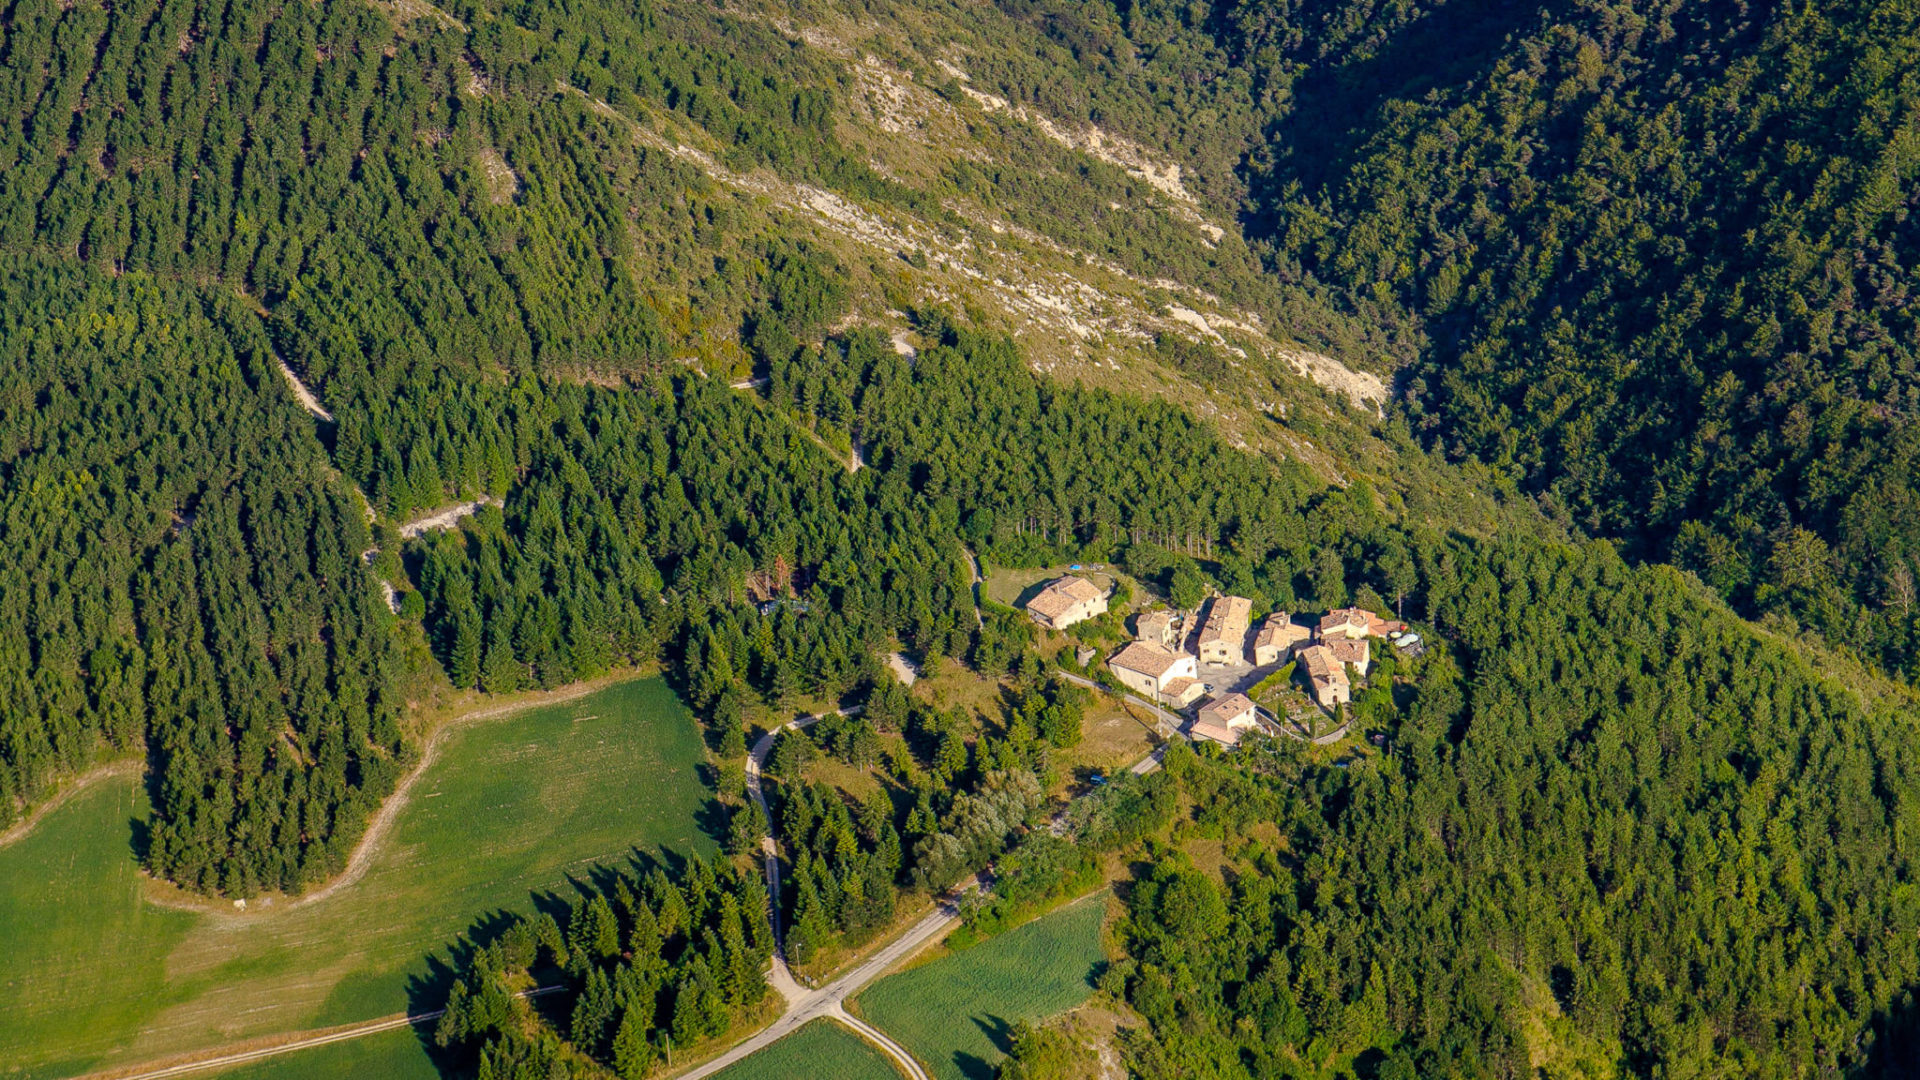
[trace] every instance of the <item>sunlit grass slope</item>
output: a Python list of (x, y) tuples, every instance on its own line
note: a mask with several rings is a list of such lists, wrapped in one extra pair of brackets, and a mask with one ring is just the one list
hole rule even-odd
[(0, 991), (0, 1076), (60, 1077), (103, 1065), (142, 1060), (270, 1033), (350, 1022), (439, 1004), (436, 974), (449, 942), (506, 904), (530, 910), (538, 894), (571, 899), (573, 881), (640, 852), (714, 850), (695, 822), (709, 795), (700, 778), (701, 742), (694, 720), (663, 682), (653, 679), (621, 684), (576, 700), (478, 722), (450, 733), (439, 757), (420, 778), (364, 878), (318, 903), (241, 913), (167, 910), (141, 898), (148, 885), (138, 872), (130, 841), (149, 809), (136, 781), (116, 779), (53, 811), (34, 832), (0, 852), (0, 948), (10, 957)]

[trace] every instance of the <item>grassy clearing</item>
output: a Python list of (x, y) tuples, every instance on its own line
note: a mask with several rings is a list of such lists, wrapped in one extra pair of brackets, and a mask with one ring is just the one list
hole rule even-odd
[(717, 1075), (719, 1080), (795, 1080), (806, 1077), (830, 1078), (834, 1080), (899, 1080), (900, 1073), (883, 1054), (858, 1036), (830, 1021), (817, 1020)]
[(384, 1080), (441, 1080), (442, 1074), (430, 1058), (421, 1030), (401, 1028), (334, 1044), (296, 1052), (204, 1075), (222, 1080), (320, 1080), (337, 1077), (363, 1077)]
[(861, 1014), (908, 1048), (942, 1080), (990, 1080), (1007, 1049), (1014, 1023), (1037, 1020), (1071, 1009), (1091, 995), (1091, 979), (1104, 955), (1100, 937), (1107, 906), (1103, 892), (966, 950), (879, 981), (858, 997)]
[[(1069, 574), (1086, 578), (1111, 592), (1121, 576), (1111, 569), (1093, 570), (1071, 570), (1064, 565), (1036, 568), (1013, 568), (991, 567), (987, 569), (983, 588), (987, 599), (1009, 607), (1019, 608), (1047, 583)], [(1137, 583), (1127, 579), (1136, 597), (1141, 594)]]
[(238, 912), (169, 910), (146, 901), (128, 839), (149, 809), (138, 781), (106, 781), (50, 815), (27, 838), (0, 850), (0, 948), (13, 958), (0, 985), (0, 1077), (58, 1077), (284, 1031), (335, 1025), (440, 1004), (447, 943), (482, 920), (500, 916), (502, 902), (528, 910), (535, 896), (565, 898), (596, 869), (643, 851), (710, 852), (716, 845), (695, 826), (710, 796), (700, 778), (701, 739), (691, 716), (659, 679), (642, 679), (613, 686), (576, 700), (483, 721), (450, 733), (438, 759), (419, 780), (363, 880), (318, 903)]
[(1081, 744), (1056, 754), (1055, 760), (1071, 778), (1084, 769), (1110, 775), (1129, 767), (1152, 751), (1153, 743), (1151, 722), (1134, 715), (1121, 703), (1104, 694), (1096, 694), (1089, 705), (1083, 720), (1083, 738)]

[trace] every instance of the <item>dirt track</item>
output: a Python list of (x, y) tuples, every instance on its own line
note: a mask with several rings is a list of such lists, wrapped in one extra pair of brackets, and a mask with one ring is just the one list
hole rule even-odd
[[(413, 1015), (398, 1014), (360, 1023), (319, 1030), (310, 1034), (271, 1037), (267, 1040), (257, 1040), (244, 1048), (203, 1056), (185, 1058), (161, 1065), (139, 1065), (87, 1074), (78, 1080), (158, 1080), (242, 1064), (431, 1021), (444, 1014), (445, 1009)], [(534, 997), (558, 991), (564, 987), (546, 986), (523, 992), (517, 996)]]
[(436, 761), (444, 740), (452, 732), (478, 722), (524, 710), (572, 701), (610, 685), (603, 679), (567, 687), (536, 698), (497, 705), (464, 713), (441, 724), (428, 738), (419, 759), (371, 819), (342, 873), (319, 889), (279, 903), (270, 903), (250, 913), (235, 912), (223, 903), (193, 897), (154, 883), (147, 891), (146, 900), (159, 906), (243, 919), (267, 913), (292, 910), (325, 900), (364, 877), (401, 811), (408, 805), (415, 782)]
[(133, 760), (124, 760), (97, 767), (65, 783), (55, 794), (35, 807), (21, 820), (0, 834), (0, 848), (4, 848), (29, 834), (43, 818), (76, 795), (100, 781), (114, 776), (137, 775), (140, 763)]

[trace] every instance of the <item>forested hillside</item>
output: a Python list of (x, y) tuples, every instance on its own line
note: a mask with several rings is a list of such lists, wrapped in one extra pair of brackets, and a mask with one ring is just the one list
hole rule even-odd
[(0, 539), (0, 605), (8, 631), (0, 636), (0, 804), (10, 811), (62, 771), (81, 769), (99, 753), (145, 748), (154, 768), (158, 821), (144, 853), (150, 867), (190, 887), (241, 894), (299, 886), (338, 869), (361, 819), (390, 791), (402, 764), (393, 627), (360, 555), (370, 544), (360, 499), (339, 479), (278, 375), (258, 316), (230, 294), (189, 289), (151, 278), (93, 275), (14, 256), (0, 256)]
[[(882, 177), (850, 109), (841, 56), (802, 46), (766, 16), (588, 6), (21, 2), (0, 15), (0, 250), (14, 267), (6, 295), (15, 383), (4, 478), (7, 499), (43, 503), (49, 475), (124, 486), (132, 503), (10, 516), (8, 602), (25, 634), (7, 660), (13, 698), (0, 747), (0, 816), (13, 816), (100, 754), (147, 753), (163, 821), (145, 850), (149, 867), (200, 890), (298, 889), (336, 868), (407, 752), (396, 725), (396, 681), (440, 680), (439, 671), (398, 671), (393, 634), (421, 618), (435, 656), (457, 686), (555, 685), (674, 648), (714, 603), (739, 600), (741, 575), (781, 558), (805, 567), (835, 603), (794, 629), (808, 684), (844, 685), (866, 652), (892, 634), (917, 647), (964, 656), (974, 646), (956, 603), (957, 501), (906, 511), (907, 468), (849, 487), (836, 468), (781, 462), (803, 439), (685, 371), (723, 375), (788, 367), (832, 320), (945, 298), (992, 322), (997, 317), (934, 277), (921, 249), (888, 247), (900, 228), (973, 228), (952, 176), (917, 185)], [(1060, 504), (1038, 475), (973, 519), (1024, 529), (1044, 519), (1054, 539), (1145, 524), (1153, 538), (1210, 553), (1232, 528), (1225, 512), (1162, 504), (1123, 512)], [(1035, 238), (1005, 258), (1082, 265), (1048, 246), (1104, 235), (1060, 214), (1072, 205), (1011, 174), (967, 182), (1065, 239)], [(825, 184), (864, 212), (918, 214), (880, 242), (795, 227), (804, 206), (776, 202)], [(391, 525), (461, 498), (504, 499), (470, 532), (401, 562)], [(1047, 169), (1081, 168), (1088, 188), (1164, 215), (1120, 171), (1052, 147)], [(1223, 377), (1229, 345), (1116, 339)], [(187, 650), (208, 655), (199, 670), (164, 653), (166, 610), (205, 627)], [(244, 557), (189, 594), (146, 586), (192, 575), (176, 566)], [(315, 424), (280, 386), (279, 360), (313, 389), (328, 416)], [(1316, 439), (1341, 422), (1323, 399), (1289, 411)], [(1231, 269), (1255, 301), (1272, 294), (1240, 247)], [(1155, 264), (1135, 235), (1132, 246), (1098, 247), (1138, 269)], [(377, 576), (399, 589), (402, 620), (379, 612)], [(1200, 265), (1197, 232), (1178, 228), (1182, 264)], [(145, 307), (196, 312), (150, 332)], [(773, 686), (780, 666), (761, 656), (742, 668)], [(97, 342), (80, 313), (123, 327)], [(980, 355), (1016, 372), (1005, 343)], [(1207, 440), (1184, 440), (1180, 455), (1206, 455)]]
[[(1144, 855), (1109, 990), (1149, 1027), (1128, 1060), (1144, 1076), (1836, 1075), (1904, 1060), (1920, 960), (1911, 831), (1913, 704), (1847, 653), (1912, 672), (1920, 524), (1912, 506), (1916, 19), (1912, 4), (1449, 3), (830, 3), (19, 0), (0, 9), (0, 824), (101, 761), (142, 760), (157, 813), (133, 844), (149, 872), (205, 894), (298, 893), (333, 874), (417, 752), (405, 703), (456, 688), (494, 695), (658, 663), (708, 724), (736, 855), (760, 837), (735, 775), (750, 715), (836, 700), (871, 710), (783, 742), (770, 825), (796, 860), (778, 904), (799, 958), (877, 933), (897, 900), (1003, 859), (989, 921), (1092, 873), (1091, 852)], [(1232, 590), (1265, 609), (1396, 608), (1437, 635), (1416, 681), (1366, 694), (1353, 712), (1386, 741), (1335, 771), (1286, 752), (1170, 758), (1171, 779), (1122, 782), (1066, 819), (1074, 844), (1042, 827), (1051, 756), (1078, 737), (1079, 698), (1049, 672), (1028, 622), (969, 595), (969, 552), (1008, 568), (1105, 561), (1180, 597)], [(558, 1063), (643, 1076), (666, 1038), (711, 1039), (759, 1015), (769, 937), (752, 868), (701, 864), (591, 883), (568, 927), (536, 916), (467, 951), (441, 1043), (491, 1076), (546, 1074)], [(876, 660), (895, 649), (1007, 682), (1002, 725), (904, 701)], [(871, 769), (884, 733), (891, 792), (853, 805), (799, 782), (808, 753)], [(536, 1013), (508, 995), (550, 964), (569, 988)], [(482, 495), (492, 500), (448, 529), (401, 533), (409, 518)], [(1219, 839), (1224, 873), (1186, 867), (1177, 842)], [(1693, 570), (1743, 614), (1783, 616), (1762, 634), (1662, 560)], [(1819, 629), (1839, 651), (1796, 640), (1789, 619)]]
[(1402, 369), (1399, 415), (1431, 447), (1498, 466), (1550, 516), (1624, 542), (1634, 555), (1689, 567), (1748, 612), (1785, 614), (1905, 671), (1915, 662), (1915, 579), (1920, 523), (1912, 511), (1915, 426), (1914, 215), (1920, 180), (1913, 71), (1920, 62), (1920, 13), (1908, 2), (1705, 5), (1666, 0), (1602, 3), (1073, 4), (1036, 0), (998, 5), (1000, 18), (1045, 34), (1053, 48), (1038, 61), (1007, 54), (990, 67), (1000, 91), (1068, 116), (1094, 116), (1175, 153), (1220, 200), (1240, 200), (1246, 232), (1274, 275), (1308, 289), (1328, 310), (1321, 323), (1350, 357)]
[[(1836, 3), (1774, 9), (1683, 4), (1594, 5), (1515, 18), (1504, 40), (1441, 7), (1375, 46), (1342, 51), (1336, 69), (1297, 83), (1296, 116), (1281, 126), (1271, 166), (1250, 179), (1274, 251), (1418, 329), (1406, 418), (1431, 441), (1505, 466), (1554, 513), (1600, 534), (1624, 536), (1643, 557), (1673, 558), (1751, 610), (1788, 612), (1903, 669), (1914, 660), (1914, 558), (1920, 527), (1912, 512), (1916, 330), (1911, 302), (1920, 157), (1912, 73), (1920, 57), (1920, 14), (1909, 4)], [(1483, 47), (1384, 95), (1360, 79), (1443, 37)], [(1279, 28), (1252, 24), (1237, 30), (1232, 48), (1251, 56)], [(1339, 133), (1322, 143), (1290, 136), (1317, 127)]]
[[(1459, 667), (1428, 665), (1390, 737), (1391, 752), (1336, 770), (1304, 763), (1295, 752), (1217, 760), (1170, 754), (1168, 766), (1192, 797), (1194, 823), (1243, 852), (1220, 880), (1171, 855), (1147, 871), (1130, 900), (1129, 959), (1107, 976), (1152, 1026), (1136, 1046), (1142, 1076), (1331, 1075), (1516, 1077), (1905, 1075), (1913, 1062), (1912, 987), (1920, 974), (1913, 858), (1901, 839), (1914, 814), (1913, 712), (1875, 715), (1838, 684), (1722, 612), (1703, 610), (1698, 590), (1665, 568), (1629, 569), (1606, 547), (1462, 552), (1453, 580), (1434, 579), (1429, 597), (1457, 629)], [(1280, 847), (1249, 841), (1267, 820), (1281, 823)]]

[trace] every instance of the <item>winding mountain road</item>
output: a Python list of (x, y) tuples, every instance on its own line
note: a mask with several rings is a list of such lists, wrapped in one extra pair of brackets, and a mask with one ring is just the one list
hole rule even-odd
[[(933, 1080), (923, 1065), (885, 1033), (846, 1011), (844, 1002), (864, 986), (950, 931), (961, 921), (958, 896), (986, 885), (977, 875), (937, 901), (935, 910), (837, 979), (820, 989), (808, 990), (794, 978), (785, 958), (779, 907), (780, 885), (779, 850), (770, 833), (761, 839), (775, 947), (767, 981), (787, 1000), (787, 1010), (772, 1024), (706, 1062), (677, 1075), (676, 1080), (700, 1080), (713, 1075), (767, 1047), (816, 1019), (829, 1019), (855, 1031), (889, 1056), (911, 1080)], [(777, 740), (783, 732), (798, 731), (833, 713), (799, 718), (764, 734), (751, 749), (745, 768), (746, 790), (771, 828), (771, 818), (762, 787), (763, 770)], [(1131, 767), (1130, 772), (1143, 776), (1160, 768), (1166, 751), (1163, 744)], [(1062, 672), (1069, 681), (1098, 690), (1096, 683)], [(858, 709), (839, 710), (838, 715), (853, 715)]]
[[(784, 937), (779, 919), (780, 867), (778, 846), (770, 833), (761, 839), (775, 947), (768, 981), (788, 1004), (780, 1019), (715, 1058), (679, 1075), (678, 1080), (698, 1080), (715, 1074), (818, 1019), (828, 1019), (848, 1027), (886, 1053), (911, 1080), (933, 1080), (911, 1053), (884, 1033), (845, 1011), (846, 999), (898, 963), (951, 930), (961, 917), (956, 900), (944, 896), (930, 913), (854, 968), (822, 988), (808, 990), (793, 977), (784, 955)], [(746, 765), (746, 789), (766, 821), (772, 823), (762, 787), (762, 773), (779, 734), (807, 727), (823, 717), (816, 715), (795, 720), (764, 734), (751, 750)], [(979, 886), (977, 877), (964, 886), (968, 889)], [(839, 715), (849, 715), (856, 710), (841, 710)]]

